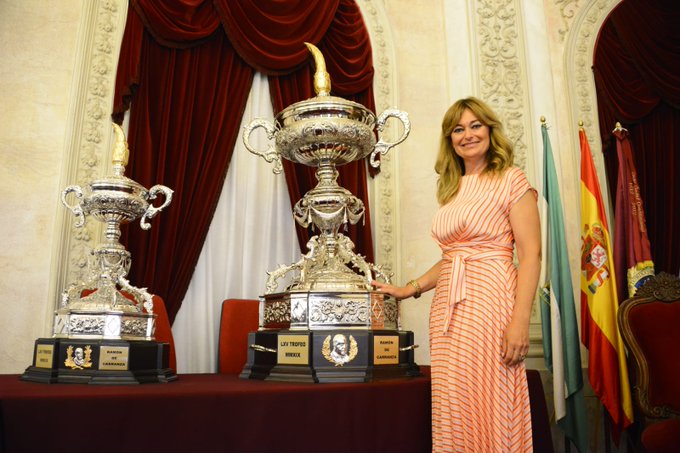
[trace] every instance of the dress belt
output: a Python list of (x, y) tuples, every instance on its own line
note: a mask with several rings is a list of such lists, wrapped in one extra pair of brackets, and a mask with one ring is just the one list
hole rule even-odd
[(513, 261), (513, 243), (499, 243), (489, 242), (487, 243), (458, 243), (454, 247), (443, 250), (443, 259), (451, 262), (451, 274), (449, 282), (449, 295), (443, 333), (445, 334), (448, 330), (455, 305), (465, 300), (467, 296), (466, 291), (466, 263), (473, 261), (490, 260)]

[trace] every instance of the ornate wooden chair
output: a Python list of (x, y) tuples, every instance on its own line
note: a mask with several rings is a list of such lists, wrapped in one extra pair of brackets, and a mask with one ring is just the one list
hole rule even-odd
[(642, 445), (648, 453), (680, 451), (680, 279), (669, 274), (661, 273), (651, 279), (636, 292), (635, 296), (623, 302), (619, 308), (618, 321), (622, 337), (633, 363), (633, 368), (630, 374), (637, 407), (643, 418), (641, 437)]

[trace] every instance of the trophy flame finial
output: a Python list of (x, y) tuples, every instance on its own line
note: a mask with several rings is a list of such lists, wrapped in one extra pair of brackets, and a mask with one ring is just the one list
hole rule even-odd
[(305, 42), (306, 46), (312, 54), (315, 61), (316, 71), (314, 75), (314, 88), (317, 96), (329, 96), (331, 89), (331, 83), (329, 74), (326, 70), (325, 60), (319, 49), (311, 43)]
[(116, 140), (115, 145), (113, 150), (112, 161), (114, 168), (118, 168), (122, 167), (123, 172), (126, 165), (127, 167), (129, 156), (129, 149), (128, 144), (126, 140), (124, 132), (121, 127), (117, 124), (113, 122), (113, 128), (116, 136)]

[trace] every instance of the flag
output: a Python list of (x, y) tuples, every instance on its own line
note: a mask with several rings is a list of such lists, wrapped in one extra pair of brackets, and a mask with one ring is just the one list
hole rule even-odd
[(581, 153), (581, 220), (582, 224), (581, 247), (581, 305), (582, 341), (589, 351), (589, 380), (594, 391), (611, 417), (615, 438), (633, 422), (633, 412), (624, 346), (619, 331), (617, 323), (618, 302), (610, 239), (600, 188), (585, 131), (581, 127), (579, 134)]
[(615, 213), (614, 259), (616, 272), (617, 288), (617, 295), (621, 301), (633, 296), (638, 288), (654, 275), (654, 265), (652, 260), (644, 212), (628, 131), (618, 124), (613, 133), (616, 138), (618, 162), (618, 171)]
[(587, 452), (587, 432), (579, 338), (571, 275), (565, 237), (562, 207), (552, 150), (545, 123), (541, 125), (543, 141), (544, 163), (543, 195), (546, 204), (544, 218), (547, 233), (543, 247), (544, 261), (544, 285), (541, 291), (541, 312), (544, 355), (547, 367), (553, 375), (553, 382), (555, 417), (558, 425), (581, 452)]

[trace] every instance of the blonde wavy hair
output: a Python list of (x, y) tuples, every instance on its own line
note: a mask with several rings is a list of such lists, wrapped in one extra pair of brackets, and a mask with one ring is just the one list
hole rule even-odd
[(448, 109), (443, 118), (439, 150), (435, 165), (435, 170), (439, 177), (437, 185), (437, 199), (441, 206), (447, 203), (457, 194), (460, 187), (461, 178), (466, 173), (462, 158), (456, 154), (452, 144), (451, 135), (455, 126), (459, 124), (460, 118), (465, 110), (470, 110), (478, 120), (489, 128), (490, 144), (486, 156), (486, 166), (482, 174), (500, 174), (506, 169), (513, 165), (513, 145), (503, 131), (502, 124), (491, 108), (484, 102), (474, 97), (468, 97), (457, 101)]

